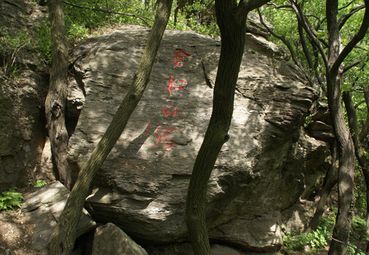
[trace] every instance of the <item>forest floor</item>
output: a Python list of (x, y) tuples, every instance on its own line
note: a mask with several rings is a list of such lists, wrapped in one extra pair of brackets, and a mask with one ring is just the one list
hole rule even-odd
[[(32, 235), (34, 226), (32, 224), (26, 223), (28, 220), (27, 215), (20, 209), (15, 209), (17, 210), (0, 211), (0, 255), (40, 255), (44, 254), (33, 249), (31, 244), (32, 242)], [(23, 194), (29, 193), (33, 192), (36, 188), (30, 187), (18, 191)]]

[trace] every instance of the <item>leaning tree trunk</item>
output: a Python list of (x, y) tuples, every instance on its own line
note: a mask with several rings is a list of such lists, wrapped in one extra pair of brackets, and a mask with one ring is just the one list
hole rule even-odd
[(56, 178), (60, 180), (66, 186), (70, 189), (72, 184), (71, 175), (66, 164), (67, 149), (69, 136), (65, 124), (65, 116), (67, 92), (67, 81), (68, 59), (68, 49), (64, 22), (63, 1), (61, 0), (49, 0), (49, 17), (51, 25), (52, 53), (52, 61), (50, 71), (50, 82), (48, 94), (45, 103), (45, 110), (48, 132), (51, 145), (52, 157), (54, 165), (54, 171)]
[(221, 50), (214, 90), (213, 101), (213, 109), (209, 124), (202, 144), (196, 158), (191, 177), (188, 190), (186, 206), (186, 219), (193, 250), (196, 255), (206, 255), (210, 254), (210, 247), (207, 230), (206, 221), (206, 203), (207, 185), (213, 168), (219, 153), (224, 143), (228, 141), (229, 137), (228, 133), (233, 113), (234, 93), (243, 54), (244, 50), (247, 14), (251, 10), (259, 7), (267, 2), (266, 0), (258, 1), (240, 1), (237, 6), (237, 1), (223, 0), (216, 0), (215, 3), (217, 24), (220, 30), (221, 38)]
[(55, 232), (49, 247), (50, 254), (56, 255), (63, 254), (68, 255), (71, 253), (76, 237), (76, 227), (81, 215), (82, 209), (86, 198), (89, 192), (89, 188), (96, 173), (100, 168), (123, 131), (131, 115), (141, 98), (148, 83), (151, 71), (165, 30), (169, 19), (172, 4), (172, 0), (160, 0), (157, 9), (154, 24), (149, 36), (140, 64), (132, 85), (119, 107), (109, 126), (88, 160), (81, 169), (77, 180), (69, 196), (65, 207), (61, 215)]

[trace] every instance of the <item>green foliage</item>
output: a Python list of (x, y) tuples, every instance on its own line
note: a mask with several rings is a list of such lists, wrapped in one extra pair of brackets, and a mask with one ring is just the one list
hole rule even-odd
[(3, 210), (11, 210), (20, 207), (23, 200), (23, 195), (15, 190), (16, 189), (12, 189), (8, 191), (6, 191), (0, 194), (0, 211)]
[(36, 47), (40, 53), (43, 58), (47, 61), (50, 61), (52, 53), (51, 52), (52, 43), (51, 42), (51, 29), (48, 21), (44, 20), (40, 25), (37, 30), (36, 33)]
[(361, 169), (356, 164), (355, 175), (355, 179), (354, 196), (354, 200), (355, 214), (363, 218), (366, 216), (366, 209), (367, 211), (366, 204), (366, 192), (365, 183), (362, 177)]
[(358, 248), (357, 246), (350, 244), (347, 249), (347, 255), (366, 255), (366, 253)]
[[(68, 34), (71, 35), (81, 35), (85, 36), (87, 31), (90, 31), (104, 26), (108, 26), (118, 24), (123, 24), (150, 25), (153, 20), (153, 10), (151, 9), (145, 8), (141, 1), (133, 0), (122, 1), (108, 0), (104, 1), (84, 0), (83, 1), (71, 0), (70, 5), (66, 4), (65, 7)], [(78, 37), (79, 40), (82, 37)]]
[[(329, 243), (332, 237), (332, 232), (334, 227), (335, 221), (335, 214), (330, 214), (330, 215), (322, 217), (321, 221), (317, 230), (309, 232), (297, 233), (287, 233), (283, 239), (283, 249), (282, 249), (285, 254), (289, 254), (297, 251), (310, 250), (313, 254), (317, 251), (324, 248), (329, 245)], [(350, 238), (350, 242), (348, 246), (348, 255), (361, 255), (366, 254), (357, 247), (357, 245), (366, 241), (366, 223), (364, 219), (356, 216), (354, 216), (352, 222), (352, 229)]]
[(30, 38), (29, 34), (25, 31), (11, 31), (4, 28), (0, 30), (0, 50), (1, 68), (4, 74), (9, 77), (13, 76), (17, 70), (16, 61), (18, 57), (21, 50), (30, 46)]
[(327, 228), (323, 226), (319, 226), (316, 230), (311, 232), (305, 233), (290, 233), (285, 236), (283, 240), (284, 248), (285, 250), (290, 251), (301, 251), (305, 249), (305, 247), (307, 247), (313, 251), (323, 248), (328, 245), (327, 240), (329, 240), (330, 235), (330, 231)]
[(351, 240), (357, 242), (359, 242), (363, 240), (366, 240), (367, 235), (366, 232), (366, 220), (360, 217), (355, 216), (354, 218), (353, 216), (352, 223)]
[(215, 21), (215, 15), (214, 2), (207, 0), (194, 0), (192, 4), (188, 4), (179, 11), (177, 17), (177, 22), (175, 25), (174, 18), (176, 4), (174, 4), (170, 23), (168, 24), (168, 28), (173, 29), (186, 30), (190, 30), (198, 32), (198, 33), (213, 36), (219, 36), (219, 30), (217, 25)]
[(39, 188), (43, 187), (47, 185), (47, 182), (44, 180), (36, 180), (35, 184), (34, 182), (34, 187)]
[(68, 28), (68, 38), (74, 41), (81, 40), (79, 39), (84, 39), (88, 37), (89, 31), (85, 26), (76, 23), (72, 23)]

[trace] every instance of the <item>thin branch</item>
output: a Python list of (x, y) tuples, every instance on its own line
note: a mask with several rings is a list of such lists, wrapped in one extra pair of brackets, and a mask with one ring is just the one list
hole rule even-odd
[(344, 26), (351, 16), (358, 12), (359, 11), (365, 8), (365, 5), (359, 5), (361, 6), (354, 7), (350, 12), (345, 15), (344, 15), (340, 18), (338, 22), (339, 24), (339, 30), (341, 30), (343, 26)]
[(241, 0), (238, 6), (238, 7), (243, 9), (247, 11), (245, 12), (249, 12), (262, 6), (266, 4), (272, 0), (252, 0), (244, 1), (246, 0)]
[(302, 25), (298, 19), (298, 30), (300, 42), (303, 50), (303, 52), (307, 61), (308, 65), (310, 69), (313, 69), (313, 65), (310, 53), (306, 43), (304, 32)]
[(259, 18), (261, 23), (271, 35), (272, 35), (283, 42), (286, 46), (290, 52), (293, 61), (297, 66), (301, 67), (301, 66), (296, 57), (296, 54), (290, 42), (285, 37), (274, 32), (265, 22), (261, 14), (260, 9), (257, 9), (259, 16)]
[(356, 61), (347, 66), (343, 69), (343, 75), (345, 73), (354, 67), (360, 64), (362, 62), (360, 61)]
[(292, 10), (292, 9), (291, 5), (278, 5), (273, 2), (269, 2), (268, 4), (267, 2), (267, 6), (272, 6), (276, 9), (288, 9)]
[(344, 6), (338, 9), (339, 11), (344, 9), (348, 7), (353, 4), (355, 0), (353, 0)]
[(125, 16), (134, 17), (139, 19), (143, 22), (145, 26), (150, 27), (149, 21), (148, 21), (142, 17), (139, 16), (134, 14), (128, 13), (117, 12), (115, 11), (99, 8), (90, 7), (81, 5), (79, 5), (65, 1), (64, 0), (64, 4), (74, 7), (82, 9), (91, 10), (91, 11), (107, 13), (109, 14), (113, 14)]
[(298, 19), (303, 26), (306, 32), (314, 46), (318, 49), (321, 56), (323, 60), (325, 66), (328, 71), (328, 60), (326, 55), (323, 49), (323, 47), (321, 43), (315, 34), (305, 18), (303, 14), (301, 9), (294, 0), (290, 0), (292, 6)]
[(369, 27), (369, 0), (364, 0), (365, 2), (365, 7), (366, 5), (364, 16), (360, 27), (359, 30), (354, 36), (348, 44), (347, 44), (339, 55), (332, 67), (330, 71), (334, 73), (335, 72), (337, 72), (340, 66), (344, 60), (357, 44), (364, 38)]

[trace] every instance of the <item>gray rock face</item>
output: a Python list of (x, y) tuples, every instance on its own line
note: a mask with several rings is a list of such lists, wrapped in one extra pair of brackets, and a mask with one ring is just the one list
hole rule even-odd
[[(211, 114), (212, 96), (220, 47), (219, 41), (190, 32), (167, 31), (165, 35), (155, 63), (148, 88), (130, 120), (124, 132), (96, 177), (95, 187), (87, 203), (96, 220), (115, 223), (131, 236), (151, 242), (172, 242), (186, 239), (187, 231), (184, 219), (184, 212), (186, 192), (194, 161), (202, 141)], [(281, 213), (294, 204), (303, 192), (310, 177), (320, 173), (326, 149), (325, 143), (307, 136), (300, 128), (304, 118), (316, 97), (315, 92), (296, 78), (297, 74), (284, 60), (274, 58), (271, 49), (260, 50), (260, 46), (267, 47), (266, 43), (259, 43), (257, 38), (249, 35), (238, 81), (232, 124), (230, 131), (230, 140), (224, 145), (214, 168), (208, 187), (208, 219), (211, 238), (255, 251), (273, 251), (281, 246)], [(71, 101), (85, 102), (75, 132), (71, 137), (69, 151), (69, 164), (77, 172), (87, 159), (106, 129), (120, 102), (130, 86), (142, 52), (148, 31), (140, 27), (128, 26), (86, 41), (75, 50), (76, 66), (83, 72), (84, 98), (82, 93), (76, 93), (80, 98), (70, 98)]]
[(125, 233), (119, 228), (111, 223), (105, 225), (97, 228), (95, 231), (92, 250), (92, 255), (101, 255), (105, 254), (114, 255), (147, 255), (147, 253), (142, 247), (137, 244)]
[[(45, 125), (43, 121), (43, 103), (48, 89), (47, 78), (40, 70), (44, 65), (38, 61), (39, 59), (32, 50), (29, 45), (24, 45), (15, 49), (8, 49), (8, 52), (3, 52), (5, 47), (2, 40), (1, 43), (3, 48), (0, 51), (1, 67), (0, 65), (0, 192), (12, 186), (21, 186), (26, 184), (30, 180), (40, 158), (45, 140)], [(35, 31), (36, 20), (41, 15), (39, 10), (34, 9), (32, 4), (19, 0), (10, 1), (0, 0), (0, 37), (6, 41), (7, 37), (11, 36), (19, 38), (22, 35), (27, 38), (31, 37), (31, 31)], [(13, 54), (14, 60), (14, 64), (10, 65), (9, 58)], [(9, 78), (11, 72), (14, 72), (13, 78)]]
[(4, 86), (0, 86), (0, 181), (0, 191), (16, 185), (23, 185), (30, 180), (31, 173), (36, 166), (41, 154), (45, 139), (44, 124), (42, 121), (42, 89), (43, 79), (37, 74), (29, 71), (25, 71), (21, 73), (21, 78), (16, 81), (7, 81)]
[[(26, 213), (27, 222), (24, 224), (33, 224), (34, 228), (32, 232), (32, 247), (37, 250), (46, 251), (51, 237), (57, 224), (57, 222), (64, 208), (69, 192), (60, 182), (54, 182), (54, 183), (26, 196), (26, 200), (22, 206), (22, 210)], [(86, 233), (94, 228), (96, 224), (90, 217), (87, 211), (84, 209), (80, 220), (77, 227), (77, 236), (81, 236), (82, 234)]]

